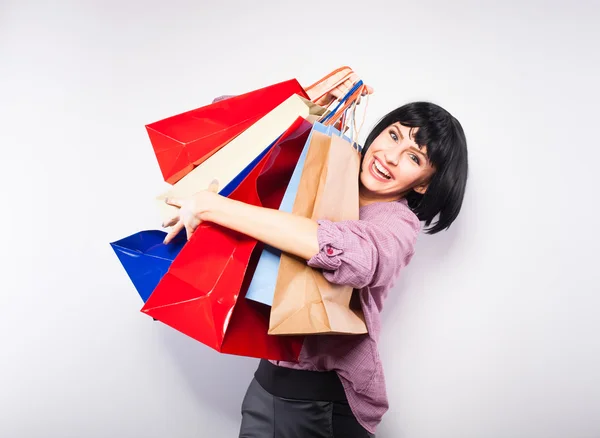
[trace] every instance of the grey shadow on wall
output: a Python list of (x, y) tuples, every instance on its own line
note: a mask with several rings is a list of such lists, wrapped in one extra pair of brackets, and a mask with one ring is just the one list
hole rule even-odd
[[(172, 360), (191, 389), (198, 404), (205, 411), (214, 411), (217, 415), (227, 417), (236, 422), (241, 421), (241, 414), (240, 410), (243, 397), (258, 365), (258, 359), (223, 354), (170, 327), (163, 325), (162, 330), (157, 331), (162, 340), (165, 352), (171, 356)], [(156, 325), (162, 323), (155, 320)]]
[(448, 257), (452, 257), (453, 249), (456, 248), (455, 244), (465, 231), (464, 226), (464, 222), (457, 221), (448, 230), (440, 232), (434, 235), (425, 235), (422, 231), (418, 239), (415, 250), (415, 254), (407, 267), (405, 267), (398, 280), (390, 292), (386, 300), (385, 309), (382, 313), (383, 330), (385, 330), (385, 321), (389, 318), (394, 318), (394, 310), (400, 305), (404, 297), (412, 292), (407, 286), (410, 282), (411, 275), (422, 275), (433, 270), (438, 266)]

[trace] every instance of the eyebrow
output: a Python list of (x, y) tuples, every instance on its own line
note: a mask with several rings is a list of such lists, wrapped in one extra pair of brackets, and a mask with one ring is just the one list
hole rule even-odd
[[(415, 136), (413, 135), (411, 135), (413, 131), (414, 127), (411, 127), (409, 130), (409, 139), (413, 141), (417, 146), (417, 148), (420, 152), (421, 146), (416, 143)], [(400, 126), (400, 122), (396, 122), (396, 123), (392, 125), (396, 128), (399, 134), (402, 138), (404, 138)]]
[[(414, 135), (413, 135), (411, 139), (416, 145), (417, 146), (416, 150), (422, 157), (428, 164), (429, 162), (429, 157), (421, 150), (421, 146), (415, 142)], [(392, 125), (398, 132), (401, 137), (404, 138), (404, 137), (400, 128), (400, 122), (397, 122)], [(411, 135), (414, 128), (415, 127), (411, 127), (409, 131), (409, 136)]]

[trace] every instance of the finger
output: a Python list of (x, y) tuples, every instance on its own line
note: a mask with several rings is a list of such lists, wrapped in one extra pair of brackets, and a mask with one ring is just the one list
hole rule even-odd
[(190, 240), (193, 234), (200, 225), (202, 221), (198, 220), (196, 217), (192, 216), (187, 220), (185, 224), (186, 230), (187, 239)]
[(330, 91), (328, 94), (315, 101), (314, 103), (320, 106), (324, 107), (328, 107), (330, 103), (335, 99), (330, 97), (332, 96), (332, 93)]
[(330, 84), (332, 84), (332, 86), (336, 86), (335, 84), (341, 81), (344, 81), (346, 76), (348, 76), (348, 78), (352, 77), (352, 70), (350, 69), (345, 69), (341, 71), (340, 71), (330, 78)]
[(336, 97), (336, 99), (340, 100), (347, 95), (347, 94), (350, 90), (352, 86), (352, 84), (347, 81), (346, 81), (331, 91), (331, 94)]
[(343, 85), (349, 90), (350, 89), (356, 84), (357, 80), (352, 80), (354, 79), (350, 78), (346, 80)]
[(342, 99), (345, 95), (346, 93), (340, 88), (336, 88), (332, 90), (331, 90), (330, 94), (332, 95), (338, 100)]
[(170, 227), (177, 223), (179, 220), (179, 216), (174, 216), (174, 217), (164, 222), (163, 221), (162, 227), (165, 228)]
[(173, 198), (166, 198), (165, 201), (166, 204), (177, 207), (181, 207), (183, 202), (181, 199), (172, 197)]
[[(346, 83), (350, 82), (351, 83), (351, 87), (355, 85), (360, 79), (360, 77), (355, 73), (354, 73), (347, 79)], [(370, 86), (365, 84), (365, 90), (363, 90), (362, 95), (364, 96), (368, 94), (372, 94), (374, 93), (374, 89)]]
[(217, 179), (213, 179), (209, 185), (208, 190), (215, 193), (218, 193), (219, 189), (219, 184)]
[(354, 83), (348, 79), (342, 84), (341, 84), (339, 88), (341, 88), (344, 93), (345, 94), (346, 94), (354, 87)]
[(375, 93), (373, 87), (366, 85), (366, 86), (362, 93), (363, 97), (364, 96)]
[(195, 228), (189, 223), (185, 225), (186, 232), (186, 236), (188, 241), (190, 240), (195, 230)]
[(166, 244), (171, 243), (172, 239), (176, 237), (183, 228), (184, 226), (183, 222), (180, 220), (167, 235), (162, 243)]

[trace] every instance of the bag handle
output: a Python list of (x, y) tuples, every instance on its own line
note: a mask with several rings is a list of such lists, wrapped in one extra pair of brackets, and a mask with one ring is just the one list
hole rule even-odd
[(366, 87), (361, 79), (347, 92), (347, 93), (338, 103), (335, 108), (320, 121), (323, 125), (329, 126), (335, 124), (344, 114), (347, 109), (351, 106), (354, 101), (358, 100), (358, 99), (366, 89)]
[[(313, 84), (305, 88), (306, 93), (316, 88), (320, 94), (316, 97), (312, 99), (312, 102), (316, 102), (325, 96), (348, 79), (354, 74), (353, 70), (348, 66), (343, 66), (328, 74)], [(333, 80), (334, 77), (347, 69), (347, 74), (341, 76), (341, 78), (337, 80)], [(321, 87), (322, 89), (318, 88)]]
[[(362, 129), (366, 119), (366, 113), (368, 106), (369, 99), (369, 95), (367, 92), (366, 99), (365, 108), (362, 121), (359, 128), (356, 127), (356, 109), (358, 105), (359, 100), (358, 99), (354, 102), (352, 110), (352, 114), (353, 132), (352, 141), (356, 146), (356, 150), (361, 154), (363, 147), (354, 141), (355, 137), (358, 142), (359, 133)], [(364, 90), (366, 91), (368, 87), (364, 86)]]
[[(351, 116), (353, 127), (353, 133), (351, 141), (354, 147), (355, 143), (355, 138), (358, 139), (359, 134), (364, 124), (366, 116), (363, 119), (358, 129), (356, 126), (356, 109), (358, 105), (358, 102), (362, 95), (368, 91), (362, 80), (358, 82), (354, 86), (331, 113), (324, 117), (321, 123), (327, 126), (335, 126), (340, 122), (340, 132), (343, 133), (346, 125), (347, 117), (347, 112), (351, 110)], [(368, 101), (369, 97), (367, 92), (366, 100), (365, 111), (368, 106)], [(360, 152), (362, 148), (356, 145), (356, 150)], [(343, 104), (342, 108), (339, 107)]]

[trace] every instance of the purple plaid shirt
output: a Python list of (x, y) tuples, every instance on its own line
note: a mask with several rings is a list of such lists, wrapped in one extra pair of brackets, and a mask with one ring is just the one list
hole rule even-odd
[(377, 426), (388, 409), (388, 403), (383, 369), (378, 351), (378, 342), (381, 329), (380, 315), (385, 298), (400, 272), (410, 261), (414, 252), (414, 246), (421, 227), (420, 221), (409, 208), (405, 199), (397, 202), (385, 202), (371, 204), (360, 208), (360, 220), (335, 222), (325, 220), (319, 221), (318, 236), (320, 252), (308, 261), (309, 266), (322, 269), (327, 280), (333, 283), (349, 285), (360, 290), (360, 298), (369, 334), (356, 336), (340, 335), (329, 335), (307, 336), (298, 363), (280, 361), (272, 363), (286, 367), (319, 371), (335, 370), (342, 381), (350, 406), (358, 421), (365, 429), (374, 434)]

